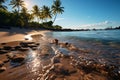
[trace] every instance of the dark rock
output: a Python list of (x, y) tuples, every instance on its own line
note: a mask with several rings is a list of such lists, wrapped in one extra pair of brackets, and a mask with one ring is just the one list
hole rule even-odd
[(6, 45), (6, 43), (1, 43), (1, 45)]
[(28, 51), (30, 49), (28, 48), (20, 48), (19, 51)]
[(24, 42), (22, 42), (19, 44), (23, 47), (28, 47), (28, 44)]
[(11, 59), (12, 62), (15, 62), (20, 63), (24, 61), (25, 60), (25, 56), (23, 55), (18, 54), (14, 55)]
[(6, 67), (0, 67), (0, 72), (6, 71)]
[(3, 49), (6, 50), (11, 50), (13, 48), (9, 46), (4, 46)]
[(58, 63), (60, 63), (60, 59), (57, 57), (53, 57), (51, 60), (51, 61), (53, 64)]
[(8, 53), (6, 50), (0, 50), (0, 54), (3, 54)]
[(21, 46), (15, 46), (14, 49), (17, 50), (21, 49)]
[(52, 39), (52, 43), (58, 45), (59, 40), (58, 39), (54, 39), (53, 41)]
[(61, 75), (59, 74), (64, 75), (69, 75), (69, 70), (64, 68), (62, 64), (61, 63), (57, 63), (55, 64), (54, 65), (54, 69), (53, 70), (55, 73)]
[(37, 50), (37, 47), (32, 47), (32, 50)]

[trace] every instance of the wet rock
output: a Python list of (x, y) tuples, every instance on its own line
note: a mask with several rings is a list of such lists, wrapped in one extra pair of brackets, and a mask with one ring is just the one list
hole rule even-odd
[(33, 50), (37, 50), (37, 47), (32, 47), (31, 49)]
[(59, 43), (59, 46), (63, 48), (67, 48), (68, 44), (69, 43)]
[(78, 50), (78, 48), (71, 44), (68, 46), (69, 51), (70, 50), (73, 51), (74, 50)]
[(21, 49), (21, 46), (15, 46), (14, 49), (17, 50)]
[(20, 48), (19, 51), (28, 51), (30, 49), (28, 48)]
[(53, 64), (58, 63), (60, 63), (60, 58), (56, 57), (53, 57), (51, 60), (51, 61)]
[(6, 67), (0, 67), (0, 72), (6, 71)]
[(0, 50), (0, 54), (4, 54), (8, 52), (9, 51), (4, 50)]
[(58, 45), (59, 40), (58, 39), (54, 39), (53, 41), (52, 39), (52, 43)]
[(54, 65), (54, 69), (53, 70), (55, 73), (61, 75), (59, 74), (65, 75), (69, 75), (69, 70), (64, 68), (64, 67), (61, 63), (57, 63), (55, 64)]
[(23, 47), (27, 47), (27, 43), (22, 42), (19, 44)]
[(54, 53), (54, 52), (50, 45), (41, 45), (39, 49), (38, 47), (38, 54), (39, 52), (41, 56), (49, 56), (49, 55)]
[(37, 47), (37, 45), (35, 44), (28, 44), (27, 47), (34, 48), (32, 47)]
[(25, 60), (25, 56), (23, 55), (18, 54), (14, 55), (11, 59), (12, 62), (15, 62), (20, 63), (24, 61)]
[(11, 50), (13, 48), (9, 46), (4, 46), (3, 49), (6, 50)]
[(1, 68), (4, 64), (1, 60), (0, 62), (0, 66)]

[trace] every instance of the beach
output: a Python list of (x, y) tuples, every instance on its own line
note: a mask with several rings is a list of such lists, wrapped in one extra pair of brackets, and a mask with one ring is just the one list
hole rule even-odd
[[(110, 64), (101, 63), (94, 59), (89, 58), (90, 55), (92, 54), (90, 48), (89, 50), (87, 49), (80, 48), (77, 46), (75, 44), (63, 41), (60, 40), (52, 37), (48, 37), (46, 33), (48, 33), (51, 31), (41, 30), (30, 30), (14, 28), (10, 30), (5, 29), (1, 29), (0, 32), (0, 79), (3, 80), (118, 80), (120, 79), (120, 75), (119, 66), (113, 65), (115, 64), (109, 65)], [(81, 45), (85, 46), (86, 45), (81, 43), (80, 47)]]

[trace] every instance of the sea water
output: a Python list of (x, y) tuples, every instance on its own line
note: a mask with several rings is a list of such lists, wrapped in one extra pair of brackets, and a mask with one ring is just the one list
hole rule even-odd
[(85, 56), (83, 57), (94, 59), (101, 63), (109, 64), (112, 65), (116, 65), (120, 67), (120, 30), (99, 30), (97, 31), (72, 31), (68, 32), (70, 31), (64, 32), (66, 31), (62, 32), (64, 31), (58, 32), (51, 32), (47, 33), (48, 37), (51, 37), (56, 38), (61, 42), (66, 42), (71, 43), (77, 47), (78, 48), (86, 51), (90, 51), (89, 52), (88, 54), (81, 54)]

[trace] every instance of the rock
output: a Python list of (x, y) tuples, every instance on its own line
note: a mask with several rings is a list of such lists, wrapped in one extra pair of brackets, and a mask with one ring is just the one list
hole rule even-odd
[(59, 43), (59, 46), (62, 48), (67, 48), (70, 44), (66, 42), (67, 43)]
[(17, 63), (15, 62), (19, 63), (23, 62), (25, 59), (26, 58), (25, 55), (24, 55), (17, 53), (10, 53), (6, 55), (11, 61), (12, 62), (14, 62)]
[(15, 55), (13, 53), (9, 53), (6, 55), (8, 59), (10, 59)]
[(37, 45), (35, 44), (28, 44), (28, 47), (33, 48), (33, 47), (37, 47)]
[(24, 42), (22, 42), (19, 44), (23, 47), (28, 47), (28, 43)]
[(41, 56), (49, 56), (49, 55), (54, 53), (54, 52), (50, 45), (41, 45), (39, 49), (38, 50), (38, 54), (39, 52)]
[(5, 50), (0, 50), (0, 54), (4, 54), (8, 52)]
[(70, 44), (68, 47), (69, 50), (77, 50), (79, 49), (74, 46), (75, 45)]
[(20, 48), (19, 51), (28, 51), (30, 49), (28, 48)]
[(4, 64), (1, 60), (0, 62), (0, 66), (1, 68)]
[(6, 67), (1, 67), (0, 70), (0, 72), (6, 71)]
[(56, 63), (55, 65), (54, 63), (54, 67), (53, 71), (58, 74), (67, 75), (69, 75), (69, 70), (64, 68), (64, 66), (60, 63)]
[(14, 55), (11, 59), (12, 62), (15, 62), (20, 63), (24, 61), (25, 60), (25, 56), (23, 55), (18, 54)]
[(53, 57), (51, 60), (51, 61), (53, 64), (58, 63), (60, 63), (60, 58), (56, 57)]
[(3, 61), (5, 63), (9, 62), (9, 59), (7, 59)]
[(1, 43), (1, 45), (6, 45), (6, 43)]
[(14, 49), (17, 50), (21, 49), (21, 46), (15, 46)]
[(58, 39), (54, 39), (53, 41), (52, 39), (52, 43), (58, 45)]
[(6, 50), (11, 50), (13, 48), (9, 46), (4, 46), (3, 49)]

